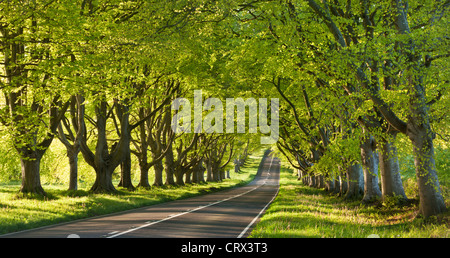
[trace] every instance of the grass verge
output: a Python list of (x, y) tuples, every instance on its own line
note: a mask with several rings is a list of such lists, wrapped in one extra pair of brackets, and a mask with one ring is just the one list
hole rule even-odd
[(93, 194), (88, 191), (89, 188), (85, 188), (75, 191), (69, 191), (65, 190), (67, 186), (59, 185), (44, 185), (48, 198), (25, 196), (17, 193), (20, 187), (19, 183), (0, 184), (0, 235), (8, 233), (84, 218), (107, 214), (121, 211), (199, 195), (222, 190), (238, 186), (244, 185), (252, 181), (256, 173), (263, 154), (263, 149), (253, 155), (249, 155), (248, 160), (239, 173), (231, 172), (231, 179), (227, 179), (221, 182), (210, 182), (202, 184), (190, 184), (183, 186), (173, 186), (153, 187), (150, 189), (138, 189), (135, 191), (129, 191), (122, 188), (118, 188), (118, 193), (113, 195), (105, 194)]
[(418, 238), (441, 237), (450, 237), (450, 211), (425, 221), (416, 217), (418, 208), (415, 203), (404, 207), (388, 206), (378, 206), (362, 205), (359, 200), (350, 202), (329, 194), (323, 190), (311, 188), (303, 185), (296, 177), (291, 169), (282, 167), (279, 194), (251, 233), (250, 237), (257, 238), (300, 238), (304, 237), (313, 238), (364, 238), (375, 235), (384, 238)]

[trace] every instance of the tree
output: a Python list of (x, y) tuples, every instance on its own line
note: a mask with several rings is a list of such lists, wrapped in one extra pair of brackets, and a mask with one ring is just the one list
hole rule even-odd
[[(326, 2), (322, 7), (313, 0), (308, 0), (308, 5), (323, 21), (334, 38), (337, 45), (336, 51), (349, 56), (357, 53), (359, 46), (365, 46), (364, 50), (369, 50), (360, 57), (350, 58), (346, 67), (351, 71), (364, 90), (364, 94), (374, 103), (391, 126), (408, 136), (413, 144), (415, 159), (417, 181), (419, 186), (420, 204), (419, 211), (423, 216), (428, 217), (442, 212), (446, 209), (443, 198), (440, 192), (439, 181), (436, 174), (434, 160), (433, 133), (430, 126), (429, 107), (426, 97), (426, 75), (433, 59), (430, 54), (440, 51), (439, 48), (445, 46), (439, 35), (430, 40), (439, 47), (435, 49), (429, 49), (422, 44), (422, 36), (426, 29), (439, 29), (439, 22), (448, 8), (448, 4), (438, 2), (430, 3), (429, 7), (415, 3), (411, 4), (420, 10), (419, 15), (423, 15), (423, 9), (432, 8), (427, 10), (435, 14), (430, 19), (418, 16), (418, 20), (426, 22), (417, 30), (422, 30), (416, 34), (411, 33), (410, 21), (408, 17), (409, 5), (399, 0), (388, 3), (381, 8), (373, 5), (368, 1), (364, 1), (359, 8), (362, 24), (351, 19), (358, 16), (354, 10), (354, 6), (336, 5), (329, 6)], [(382, 79), (389, 81), (393, 79), (393, 73), (387, 71), (382, 78), (380, 70), (383, 62), (388, 64), (387, 70), (403, 70), (399, 85), (407, 89), (408, 107), (405, 111), (407, 122), (403, 121), (393, 109), (381, 96), (380, 82)], [(375, 50), (377, 45), (385, 47), (397, 45), (392, 52), (399, 62), (396, 66), (392, 64), (390, 58)], [(364, 28), (365, 35), (357, 35), (356, 33), (358, 25)], [(336, 23), (337, 18), (349, 19), (349, 23)], [(379, 42), (376, 34), (384, 35)]]
[[(126, 153), (126, 146), (130, 141), (128, 133), (121, 133), (119, 140), (119, 142), (109, 147), (107, 141), (107, 120), (111, 117), (112, 109), (114, 108), (108, 108), (108, 104), (104, 99), (96, 105), (95, 110), (96, 120), (94, 121), (97, 134), (96, 145), (94, 153), (87, 144), (87, 133), (85, 132), (81, 141), (81, 151), (86, 162), (95, 169), (96, 179), (91, 189), (92, 192), (100, 193), (104, 192), (108, 193), (117, 191), (116, 190), (112, 183), (112, 175), (116, 167), (118, 167), (122, 162)], [(128, 106), (122, 104), (123, 114), (120, 122), (121, 132), (129, 131)], [(84, 120), (82, 127), (86, 127)]]
[[(216, 147), (211, 148), (207, 150), (205, 160), (207, 172), (207, 181), (217, 182), (225, 179), (224, 174), (224, 169), (228, 164), (233, 156), (233, 144), (230, 137), (222, 137), (218, 136), (213, 139), (211, 144)], [(227, 151), (227, 148), (229, 148), (229, 152), (227, 160), (223, 163), (223, 159)]]
[[(70, 102), (70, 107), (69, 112), (71, 117), (71, 121), (64, 117), (58, 127), (58, 137), (60, 141), (64, 144), (67, 150), (67, 156), (69, 160), (70, 167), (69, 186), (69, 190), (78, 190), (78, 155), (81, 150), (81, 140), (84, 133), (85, 127), (83, 126), (85, 108), (83, 102), (85, 101), (81, 95), (72, 95)], [(71, 124), (74, 129), (74, 132), (71, 128)], [(63, 131), (66, 130), (67, 134)]]
[[(158, 105), (165, 105), (158, 103), (158, 96), (147, 100), (150, 102), (148, 107), (141, 106), (138, 111), (138, 119), (142, 121), (139, 126), (139, 132), (135, 138), (137, 140), (133, 142), (136, 150), (132, 152), (137, 156), (141, 173), (139, 187), (149, 188), (150, 186), (148, 179), (148, 172), (151, 167), (154, 167), (155, 177), (153, 185), (156, 186), (163, 186), (163, 168), (162, 160), (167, 152), (168, 148), (166, 143), (173, 141), (174, 133), (169, 132), (170, 122), (169, 124), (170, 116), (164, 111), (167, 111), (168, 106), (162, 107), (159, 112), (152, 112), (156, 110)], [(148, 162), (148, 152), (150, 152), (152, 157), (152, 161)], [(167, 91), (165, 95), (171, 96)]]
[[(22, 176), (22, 185), (20, 191), (24, 193), (34, 193), (40, 195), (47, 195), (40, 184), (40, 161), (54, 138), (58, 125), (69, 105), (61, 91), (65, 86), (61, 79), (67, 72), (62, 68), (62, 64), (71, 60), (63, 53), (66, 46), (59, 43), (57, 39), (63, 34), (59, 26), (66, 23), (62, 19), (54, 15), (58, 7), (51, 3), (47, 4), (35, 2), (20, 3), (16, 1), (0, 2), (0, 26), (1, 40), (0, 44), (2, 69), (0, 73), (1, 79), (1, 88), (4, 95), (4, 105), (1, 112), (1, 122), (6, 126), (14, 141), (14, 147), (20, 155)], [(48, 27), (55, 27), (59, 29), (50, 31)], [(67, 14), (65, 9), (61, 8), (62, 13)]]
[[(395, 194), (405, 197), (396, 165), (395, 149), (392, 144), (396, 131), (406, 133), (415, 144), (418, 182), (424, 192), (421, 196), (421, 213), (428, 216), (444, 209), (442, 196), (439, 192), (439, 184), (433, 168), (432, 137), (428, 107), (441, 99), (443, 90), (439, 78), (444, 74), (432, 69), (434, 62), (438, 63), (449, 56), (445, 49), (447, 42), (441, 38), (445, 33), (442, 24), (449, 4), (442, 2), (432, 2), (428, 4), (412, 3), (408, 6), (400, 1), (387, 1), (382, 4), (375, 4), (370, 1), (354, 2), (324, 1), (320, 4), (313, 0), (308, 1), (289, 1), (280, 5), (272, 1), (246, 3), (236, 10), (236, 19), (246, 25), (233, 27), (233, 34), (244, 35), (243, 40), (246, 44), (237, 51), (237, 62), (247, 64), (246, 72), (258, 72), (262, 75), (260, 81), (271, 81), (278, 76), (298, 82), (304, 81), (317, 82), (325, 81), (336, 90), (347, 92), (333, 99), (341, 105), (351, 103), (357, 108), (349, 113), (348, 119), (354, 123), (359, 120), (366, 133), (361, 139), (363, 143), (374, 137), (382, 150), (380, 159), (382, 174), (383, 198)], [(362, 149), (362, 164), (373, 167), (374, 162), (370, 161), (373, 151), (366, 147), (374, 144), (359, 144)], [(422, 83), (427, 83), (437, 95), (426, 94)], [(427, 32), (433, 32), (434, 39), (429, 40), (424, 37)], [(415, 33), (411, 33), (408, 24), (413, 20)], [(426, 77), (427, 71), (433, 71), (437, 78)], [(387, 99), (386, 95), (402, 101), (396, 103)], [(375, 170), (366, 166), (366, 179), (371, 174), (367, 171)], [(302, 125), (300, 131), (309, 133), (306, 126)], [(405, 11), (416, 10), (407, 17)], [(376, 184), (370, 183), (373, 187), (377, 195)], [(350, 159), (343, 162), (352, 166)], [(433, 208), (424, 208), (428, 202)], [(297, 151), (294, 156), (301, 157)], [(428, 187), (423, 184), (428, 180)], [(329, 156), (329, 152), (321, 154)], [(402, 119), (409, 119), (405, 123)], [(344, 137), (351, 137), (352, 133)], [(246, 56), (240, 57), (243, 52)], [(292, 109), (293, 104), (288, 102)]]

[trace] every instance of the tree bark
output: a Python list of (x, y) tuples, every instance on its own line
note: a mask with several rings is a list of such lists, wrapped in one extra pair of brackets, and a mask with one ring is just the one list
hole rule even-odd
[(112, 175), (114, 171), (114, 169), (110, 167), (103, 166), (95, 170), (96, 172), (96, 179), (93, 185), (90, 190), (91, 191), (95, 193), (110, 193), (117, 192), (117, 191), (112, 183)]
[(379, 145), (380, 149), (379, 161), (381, 182), (382, 198), (383, 202), (387, 197), (396, 196), (401, 198), (407, 201), (407, 197), (404, 190), (401, 178), (397, 153), (397, 149), (395, 145), (393, 140), (395, 139), (396, 133), (390, 134), (394, 138), (391, 140), (384, 139), (380, 141)]
[(206, 167), (207, 177), (206, 181), (208, 182), (212, 182), (213, 180), (212, 170), (213, 170), (212, 166), (212, 162), (210, 158), (206, 159)]
[(123, 187), (129, 190), (135, 190), (135, 187), (133, 185), (131, 175), (131, 151), (130, 147), (131, 143), (131, 130), (129, 122), (129, 112), (130, 106), (126, 105), (127, 100), (123, 101), (126, 103), (120, 103), (115, 99), (116, 108), (116, 112), (119, 119), (120, 123), (121, 130), (119, 135), (123, 143), (122, 143), (116, 147), (121, 148), (121, 150), (117, 150), (122, 153), (120, 158), (123, 160), (120, 162), (121, 174), (120, 181), (117, 187)]
[[(420, 51), (414, 51), (418, 48), (411, 36), (408, 40), (402, 43), (403, 54), (406, 58), (408, 63), (406, 71), (406, 75), (408, 87), (409, 105), (408, 119), (407, 123), (402, 123), (403, 127), (399, 131), (406, 134), (410, 139), (413, 145), (413, 150), (415, 158), (415, 166), (420, 200), (419, 209), (419, 213), (425, 217), (436, 215), (446, 210), (444, 200), (440, 191), (440, 187), (435, 167), (433, 139), (435, 139), (430, 125), (429, 114), (429, 107), (427, 103), (423, 78), (426, 73), (426, 69), (429, 65), (425, 66), (420, 60), (424, 57)], [(408, 19), (407, 8), (400, 0), (392, 1), (394, 9), (396, 7), (396, 16), (394, 21), (398, 34), (411, 35)], [(388, 121), (392, 124), (392, 120)]]
[(324, 188), (325, 186), (324, 182), (323, 175), (317, 175), (315, 176), (316, 180), (316, 185), (315, 187), (319, 189)]
[(19, 160), (21, 161), (22, 183), (20, 190), (20, 192), (25, 193), (31, 193), (46, 196), (46, 192), (42, 189), (40, 178), (40, 163), (42, 156), (38, 154), (38, 155), (26, 157), (23, 157)]
[(336, 176), (336, 178), (334, 180), (334, 189), (333, 193), (336, 194), (340, 195), (341, 189), (340, 176)]
[(217, 182), (221, 181), (220, 180), (219, 166), (218, 165), (216, 162), (213, 162), (213, 165), (211, 169), (212, 169), (212, 181)]
[(185, 185), (183, 178), (185, 173), (183, 171), (179, 170), (177, 170), (175, 174), (175, 184), (180, 186)]
[(206, 169), (204, 165), (203, 167), (203, 163), (204, 159), (200, 159), (202, 160), (197, 164), (196, 175), (193, 177), (195, 178), (194, 183), (204, 183), (205, 181), (205, 173)]
[(341, 172), (340, 179), (340, 192), (339, 196), (345, 196), (346, 192), (347, 194), (348, 188), (348, 182), (346, 174), (347, 173)]
[(408, 126), (408, 128), (414, 128), (414, 131), (410, 130), (408, 132), (410, 138), (413, 144), (413, 148), (417, 181), (418, 183), (420, 201), (419, 208), (419, 213), (426, 217), (433, 216), (446, 211), (446, 208), (443, 197), (441, 193), (440, 187), (436, 171), (434, 156), (433, 136), (431, 134), (431, 129), (428, 122), (419, 124), (417, 123), (414, 125)]
[[(78, 174), (78, 155), (81, 150), (81, 140), (83, 136), (85, 128), (84, 129), (83, 123), (85, 110), (84, 103), (83, 105), (84, 100), (83, 96), (79, 94), (75, 95), (72, 95), (70, 102), (70, 113), (72, 124), (68, 124), (68, 119), (63, 118), (58, 126), (58, 139), (65, 145), (66, 149), (67, 156), (69, 160), (70, 169), (69, 180), (69, 186), (68, 190), (77, 190), (78, 188), (77, 180)], [(67, 133), (63, 132), (65, 127), (66, 132)], [(74, 131), (71, 131), (73, 127)]]
[(201, 160), (197, 165), (194, 170), (193, 181), (193, 183), (201, 183), (205, 182), (204, 175), (204, 171), (205, 173), (206, 169), (203, 165), (203, 160), (205, 159), (201, 159)]
[(219, 171), (219, 180), (221, 181), (225, 179), (226, 179), (226, 174), (224, 168), (220, 168)]
[(173, 153), (172, 142), (170, 142), (169, 150), (166, 152), (165, 159), (165, 169), (166, 179), (165, 184), (168, 185), (175, 185), (174, 176), (174, 158)]
[[(129, 131), (129, 116), (128, 107), (124, 105), (121, 107), (124, 109), (120, 124), (121, 130), (121, 134), (118, 142), (112, 145), (110, 152), (108, 150), (106, 126), (108, 110), (106, 101), (102, 101), (95, 109), (97, 120), (96, 124), (97, 130), (97, 142), (95, 150), (95, 154), (91, 151), (87, 145), (87, 136), (85, 131), (81, 144), (81, 151), (86, 162), (93, 167), (96, 173), (96, 179), (94, 184), (91, 188), (91, 191), (95, 193), (113, 193), (117, 191), (112, 184), (112, 175), (114, 171), (122, 162), (125, 158), (127, 147), (129, 148), (130, 140), (130, 133), (124, 133)], [(83, 122), (83, 126), (85, 126), (84, 121)]]
[(327, 178), (327, 179), (325, 183), (325, 190), (329, 192), (334, 192), (335, 190), (335, 179), (333, 178), (329, 178), (329, 175), (324, 176)]
[(362, 163), (363, 167), (364, 177), (364, 191), (363, 202), (370, 202), (377, 199), (381, 196), (381, 192), (378, 185), (378, 168), (377, 164), (375, 157), (374, 146), (375, 146), (373, 137), (374, 136), (371, 135), (364, 137), (360, 146)]
[(68, 149), (68, 154), (70, 168), (69, 181), (69, 186), (68, 190), (78, 190), (78, 157), (79, 149), (78, 147), (78, 151), (72, 151), (70, 154)]
[(140, 161), (139, 165), (140, 169), (140, 178), (139, 182), (138, 187), (146, 188), (147, 189), (151, 188), (150, 183), (149, 185), (149, 180), (148, 175), (149, 169), (144, 163), (143, 165)]
[(155, 175), (154, 179), (153, 186), (162, 186), (163, 184), (163, 172), (164, 168), (162, 160), (160, 160), (156, 162), (153, 167), (154, 167), (154, 171)]
[(361, 193), (359, 184), (361, 171), (361, 167), (359, 164), (356, 164), (348, 166), (347, 171), (347, 191), (345, 197), (345, 199), (355, 198), (359, 197)]
[(128, 144), (128, 147), (125, 147), (125, 155), (124, 159), (120, 165), (121, 171), (121, 178), (118, 187), (123, 187), (128, 189), (129, 190), (135, 190), (135, 187), (133, 186), (131, 174), (131, 156), (130, 147)]
[(315, 187), (316, 185), (316, 179), (314, 175), (310, 175), (308, 176), (309, 178), (309, 187)]
[(190, 170), (189, 171), (185, 173), (185, 184), (191, 184), (192, 182), (193, 171), (192, 169)]

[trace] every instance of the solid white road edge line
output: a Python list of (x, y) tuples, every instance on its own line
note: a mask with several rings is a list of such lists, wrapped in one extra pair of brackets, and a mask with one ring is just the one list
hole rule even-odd
[[(247, 194), (257, 189), (265, 184), (265, 181), (264, 184), (262, 184), (243, 193), (221, 200), (215, 202), (204, 206), (201, 206), (197, 208), (168, 217), (167, 218), (156, 221), (139, 226), (119, 233), (106, 237), (108, 238), (114, 238), (118, 236), (126, 234), (143, 228), (165, 221), (181, 216), (187, 214), (218, 204)], [(251, 223), (247, 227), (244, 231), (247, 231), (248, 229), (270, 203), (271, 202), (269, 202)], [(269, 169), (270, 170), (273, 160), (273, 156), (270, 164)]]
[(149, 223), (130, 229), (107, 237), (108, 238), (112, 238), (132, 232), (152, 225), (165, 221), (181, 216), (187, 214), (206, 208), (223, 202), (236, 198), (251, 192), (257, 189), (263, 185), (260, 185), (258, 186), (238, 195), (227, 198), (207, 205), (203, 206), (184, 212), (173, 215), (164, 219), (163, 219)]
[[(277, 191), (273, 197), (263, 208), (259, 213), (247, 226), (240, 234), (237, 238), (242, 238), (250, 228), (256, 221), (266, 209), (273, 201), (278, 194), (279, 190), (279, 186), (277, 190)], [(269, 167), (269, 171), (272, 165), (273, 157), (271, 163)], [(270, 175), (270, 174), (271, 173), (267, 174)]]

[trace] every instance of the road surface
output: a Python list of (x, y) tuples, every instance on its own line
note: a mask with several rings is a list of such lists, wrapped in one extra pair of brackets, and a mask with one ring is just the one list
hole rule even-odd
[(231, 189), (196, 197), (159, 204), (108, 215), (85, 219), (24, 231), (4, 235), (0, 237), (17, 238), (65, 238), (69, 237), (92, 238), (149, 238), (153, 237), (164, 238), (239, 238), (248, 236), (251, 230), (265, 210), (275, 197), (278, 191), (279, 185), (280, 159), (269, 155), (262, 160), (263, 165), (254, 180), (246, 186)]

